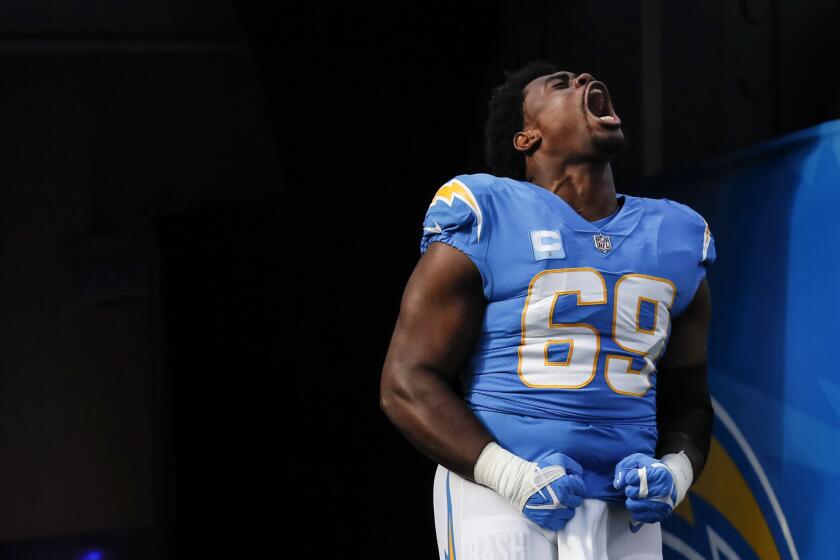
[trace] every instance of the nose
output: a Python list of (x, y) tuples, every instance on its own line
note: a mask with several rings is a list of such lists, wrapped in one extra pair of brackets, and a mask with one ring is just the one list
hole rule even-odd
[(594, 76), (588, 73), (582, 73), (575, 78), (575, 82), (577, 83), (578, 87), (584, 87), (590, 82), (595, 80)]

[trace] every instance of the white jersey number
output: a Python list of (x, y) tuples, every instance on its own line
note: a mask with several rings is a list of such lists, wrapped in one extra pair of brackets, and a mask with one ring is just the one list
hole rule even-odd
[[(531, 281), (522, 315), (522, 336), (519, 352), (518, 374), (523, 383), (530, 387), (568, 389), (578, 389), (587, 385), (595, 378), (601, 346), (600, 330), (587, 323), (556, 323), (554, 310), (560, 295), (576, 294), (578, 306), (606, 305), (608, 301), (605, 278), (596, 270), (589, 267), (547, 270), (539, 273)], [(612, 340), (629, 354), (608, 353), (605, 357), (604, 370), (607, 384), (616, 393), (642, 397), (650, 387), (650, 375), (655, 369), (655, 361), (663, 351), (670, 327), (670, 310), (676, 294), (675, 284), (667, 279), (641, 274), (627, 274), (617, 280), (613, 292)], [(646, 302), (654, 311), (652, 323), (643, 327), (640, 322), (641, 308)], [(641, 357), (645, 365), (638, 370), (632, 368), (633, 355)]]

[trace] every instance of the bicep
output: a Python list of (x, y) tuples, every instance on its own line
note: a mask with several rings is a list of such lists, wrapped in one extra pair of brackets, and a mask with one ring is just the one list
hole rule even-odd
[(674, 368), (700, 366), (707, 364), (707, 340), (711, 315), (711, 298), (708, 284), (705, 278), (700, 283), (691, 302), (684, 312), (672, 321), (671, 330), (666, 351), (660, 362), (660, 368)]
[(694, 297), (686, 310), (674, 320), (665, 356), (659, 361), (657, 368), (657, 409), (659, 413), (695, 406), (705, 408), (709, 407), (709, 398), (707, 374), (707, 339), (711, 312), (710, 291), (707, 283), (704, 278), (700, 283)]
[(401, 302), (400, 311), (388, 351), (383, 372), (383, 383), (404, 381), (398, 377), (418, 368), (434, 371), (450, 382), (454, 379), (472, 350), (478, 335), (485, 303), (480, 273), (472, 260), (459, 250), (442, 243), (431, 244), (418, 262), (408, 281)]

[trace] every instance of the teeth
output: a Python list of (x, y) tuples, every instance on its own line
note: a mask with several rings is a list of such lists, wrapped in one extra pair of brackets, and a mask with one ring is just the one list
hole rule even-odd
[(598, 120), (607, 121), (613, 121), (616, 119), (611, 115), (606, 115), (598, 118), (600, 119)]

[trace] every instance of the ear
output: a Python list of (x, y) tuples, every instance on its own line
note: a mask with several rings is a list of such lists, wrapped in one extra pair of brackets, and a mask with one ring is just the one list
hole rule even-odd
[(523, 152), (527, 155), (530, 155), (538, 149), (541, 143), (542, 138), (538, 133), (531, 131), (520, 131), (514, 136), (513, 141), (514, 148), (518, 151)]

